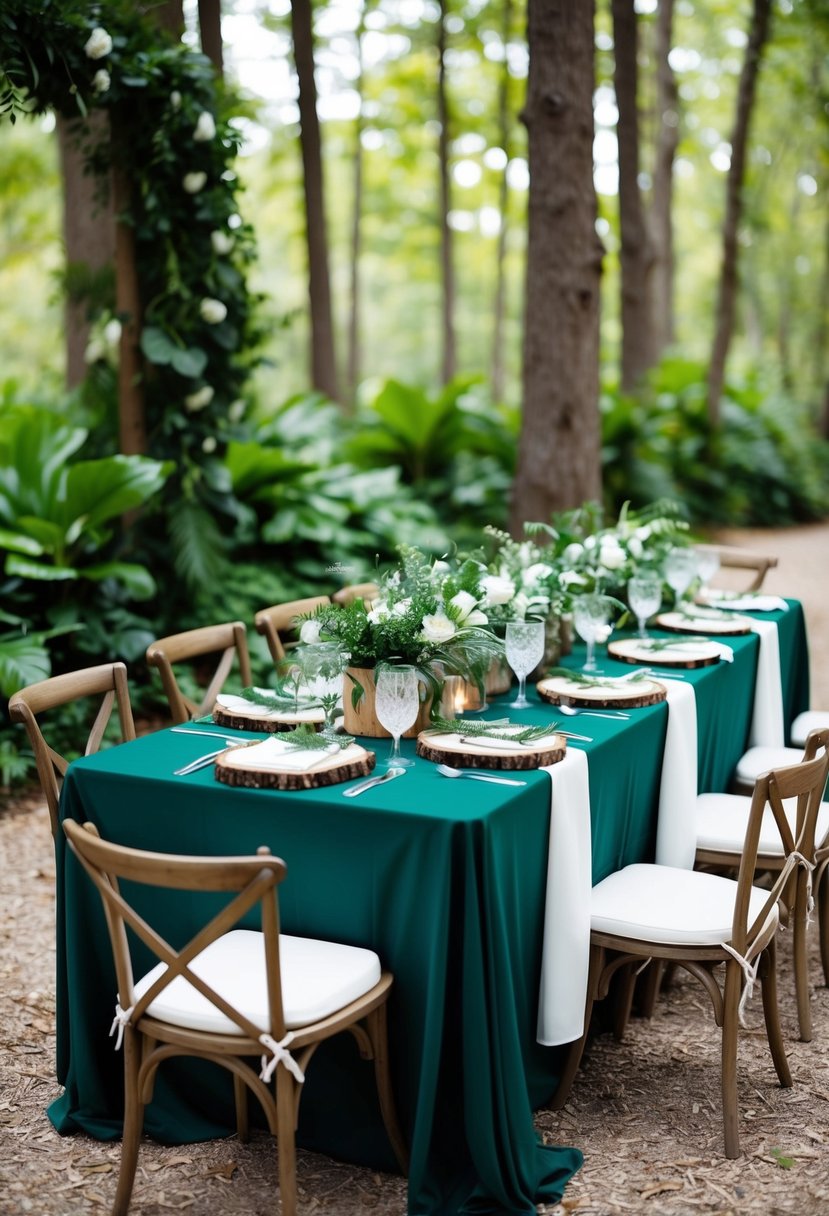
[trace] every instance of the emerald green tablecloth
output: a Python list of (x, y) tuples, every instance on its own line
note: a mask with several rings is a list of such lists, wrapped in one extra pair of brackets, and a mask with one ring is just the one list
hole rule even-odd
[[(215, 783), (211, 768), (179, 779), (171, 771), (209, 748), (211, 740), (163, 731), (72, 764), (65, 780), (60, 814), (96, 823), (103, 836), (135, 847), (208, 854), (253, 852), (262, 843), (286, 860), (289, 874), (279, 893), (284, 931), (370, 946), (396, 975), (389, 1013), (395, 1091), (411, 1153), (409, 1213), (533, 1213), (537, 1203), (554, 1201), (581, 1160), (579, 1150), (544, 1147), (535, 1136), (531, 1112), (554, 1091), (560, 1052), (535, 1043), (550, 798), (548, 774), (531, 771), (523, 789), (446, 779), (423, 760), (402, 779), (350, 801), (338, 789), (284, 793), (232, 789)], [(48, 1112), (59, 1131), (83, 1130), (104, 1140), (121, 1131), (121, 1061), (107, 1038), (115, 1000), (115, 981), (98, 896), (60, 838), (57, 845), (58, 1075), (67, 1088)], [(652, 858), (666, 706), (636, 710), (627, 724), (589, 717), (561, 724), (594, 737), (585, 747), (589, 759), (594, 882), (628, 862)], [(300, 1113), (298, 1143), (359, 1163), (395, 1168), (376, 1105), (371, 1067), (360, 1060), (349, 1035), (322, 1048), (309, 1068)], [(724, 788), (747, 740), (758, 639), (734, 638), (735, 662), (686, 673), (695, 686), (700, 727), (700, 789)], [(228, 1133), (233, 1127), (231, 1083), (224, 1073), (202, 1065), (173, 1061), (162, 1070), (144, 1126), (160, 1142), (183, 1143)], [(780, 628), (787, 720), (805, 706), (803, 676), (791, 674), (805, 659), (802, 613), (795, 603)], [(210, 912), (210, 896), (154, 895), (147, 902), (172, 940), (186, 939)], [(529, 711), (509, 711), (514, 721), (550, 722), (555, 711), (535, 700)], [(370, 740), (382, 764), (388, 744)], [(606, 670), (629, 671), (624, 665), (605, 662)], [(489, 712), (503, 715), (504, 697)]]

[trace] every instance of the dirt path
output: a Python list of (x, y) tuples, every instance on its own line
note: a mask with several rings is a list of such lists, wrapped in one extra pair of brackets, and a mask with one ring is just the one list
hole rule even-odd
[[(577, 1144), (585, 1153), (585, 1165), (556, 1211), (594, 1216), (728, 1214), (827, 1216), (829, 1202), (829, 988), (812, 991), (814, 1038), (808, 1045), (797, 1041), (789, 942), (784, 938), (781, 951), (781, 1010), (795, 1087), (779, 1089), (766, 1049), (758, 1000), (753, 1000), (741, 1040), (739, 1062), (742, 1157), (730, 1163), (722, 1157), (719, 1091), (719, 1039), (704, 991), (686, 976), (661, 999), (652, 1021), (634, 1020), (622, 1045), (605, 1035), (595, 1041), (564, 1112), (536, 1114), (537, 1131), (551, 1142)], [(54, 1077), (54, 865), (47, 815), (36, 800), (8, 800), (0, 812), (0, 1155), (0, 1216), (99, 1216), (111, 1200), (120, 1148), (79, 1136), (58, 1138), (42, 1112), (58, 1092)], [(147, 1216), (183, 1211), (195, 1216), (274, 1213), (275, 1155), (272, 1143), (262, 1135), (247, 1146), (231, 1139), (169, 1149), (146, 1141), (140, 1154), (133, 1213)], [(730, 533), (730, 542), (776, 553), (781, 563), (766, 581), (770, 591), (792, 595), (804, 601), (811, 641), (814, 706), (829, 706), (829, 525), (774, 532)], [(401, 1216), (407, 1210), (404, 1180), (301, 1153), (298, 1167), (302, 1212), (341, 1216)], [(814, 940), (811, 979), (820, 978)]]

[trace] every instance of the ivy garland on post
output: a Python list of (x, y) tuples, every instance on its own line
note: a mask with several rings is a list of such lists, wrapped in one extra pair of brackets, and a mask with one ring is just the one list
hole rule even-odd
[[(241, 109), (204, 55), (169, 41), (132, 0), (90, 5), (64, 0), (6, 0), (0, 13), (0, 119), (55, 110), (76, 121), (86, 161), (102, 182), (114, 180), (119, 229), (134, 249), (137, 316), (128, 307), (117, 319), (128, 333), (121, 338), (121, 364), (133, 345), (134, 365), (140, 376), (143, 417), (139, 419), (150, 455), (176, 461), (178, 495), (216, 509), (230, 506), (224, 471), (217, 458), (229, 438), (238, 434), (245, 407), (241, 395), (261, 335), (255, 317), (256, 300), (247, 289), (245, 271), (255, 254), (252, 229), (242, 221), (237, 209), (237, 177), (231, 166), (242, 138), (231, 117)], [(109, 137), (96, 142), (85, 120), (92, 108), (109, 112)]]

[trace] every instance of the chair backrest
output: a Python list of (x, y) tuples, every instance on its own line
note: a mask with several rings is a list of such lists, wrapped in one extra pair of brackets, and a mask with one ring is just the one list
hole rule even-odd
[[(211, 712), (233, 665), (234, 659), (238, 659), (241, 687), (248, 687), (253, 683), (244, 622), (237, 621), (194, 629), (156, 640), (146, 650), (147, 663), (158, 669), (174, 722), (180, 723)], [(182, 693), (173, 670), (173, 664), (212, 656), (219, 653), (218, 663), (199, 703)]]
[(62, 779), (70, 762), (46, 743), (38, 719), (38, 715), (88, 697), (102, 698), (87, 739), (82, 750), (85, 756), (98, 750), (113, 710), (117, 706), (123, 741), (135, 739), (136, 735), (127, 682), (127, 670), (123, 662), (113, 662), (52, 677), (24, 688), (13, 694), (9, 701), (9, 718), (24, 725), (34, 752), (40, 784), (47, 801), (53, 836), (58, 832), (58, 805)]
[(297, 616), (313, 612), (320, 606), (330, 604), (331, 600), (326, 594), (273, 605), (256, 613), (254, 624), (257, 632), (265, 637), (273, 660), (276, 664), (285, 658), (287, 640), (285, 635), (295, 630)]
[(373, 582), (364, 582), (345, 586), (333, 594), (331, 598), (334, 603), (344, 606), (361, 597), (367, 607), (380, 595), (380, 588), (378, 584)]
[[(815, 758), (802, 760), (799, 764), (773, 770), (759, 777), (754, 787), (739, 872), (731, 943), (735, 950), (744, 956), (753, 941), (761, 932), (774, 906), (782, 897), (794, 868), (801, 864), (811, 867), (814, 863), (817, 818), (829, 770), (829, 752), (824, 747)], [(767, 808), (771, 809), (781, 838), (785, 860), (758, 914), (748, 924), (749, 904), (755, 874), (762, 821)], [(784, 801), (796, 798), (797, 804), (793, 831), (783, 805)]]
[[(277, 887), (286, 875), (286, 864), (262, 845), (255, 855), (212, 857), (162, 854), (125, 847), (102, 840), (95, 826), (64, 819), (63, 826), (69, 844), (102, 897), (113, 952), (121, 1010), (132, 1009), (131, 1020), (135, 1024), (151, 1003), (180, 975), (254, 1040), (265, 1032), (280, 1040), (285, 1036), (279, 956), (279, 921)], [(257, 906), (264, 941), (271, 1026), (258, 1026), (222, 997), (188, 967), (195, 956), (220, 937), (234, 928)], [(170, 945), (132, 901), (141, 900), (142, 908), (157, 906), (157, 901), (141, 897), (140, 888), (229, 893), (233, 897), (179, 949)], [(128, 927), (167, 968), (136, 1000)], [(118, 880), (130, 881), (130, 899), (125, 897)]]
[(750, 581), (739, 589), (745, 591), (759, 590), (768, 571), (778, 565), (778, 557), (728, 545), (711, 544), (696, 544), (695, 548), (701, 551), (714, 553), (719, 559), (721, 568), (747, 571), (751, 573)]

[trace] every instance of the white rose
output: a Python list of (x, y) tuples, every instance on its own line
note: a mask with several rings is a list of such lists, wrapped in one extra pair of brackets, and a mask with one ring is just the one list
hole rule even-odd
[(529, 599), (523, 591), (519, 591), (515, 596), (512, 602), (512, 606), (516, 616), (521, 619), (525, 618), (529, 603)]
[(422, 623), (422, 637), (428, 642), (439, 643), (447, 641), (456, 633), (456, 626), (444, 613), (439, 611), (434, 614), (424, 616)]
[(478, 602), (469, 592), (463, 591), (459, 591), (450, 599), (449, 604), (457, 609), (459, 614), (459, 619), (463, 622), (476, 607)]
[(100, 27), (95, 27), (92, 32), (84, 47), (85, 54), (91, 59), (97, 60), (110, 54), (112, 50), (113, 46), (112, 38), (104, 28)]
[(214, 394), (214, 390), (210, 385), (206, 385), (185, 397), (185, 407), (190, 412), (196, 412), (206, 407), (212, 401)]
[(305, 644), (313, 645), (319, 642), (321, 629), (321, 625), (319, 619), (310, 619), (303, 622), (300, 628), (299, 635), (300, 641)]
[(488, 607), (506, 604), (512, 599), (515, 593), (515, 585), (512, 580), (505, 576), (497, 575), (487, 575), (480, 581), (484, 594), (483, 605)]
[(387, 604), (381, 600), (377, 600), (373, 602), (371, 610), (367, 613), (367, 619), (372, 624), (378, 624), (383, 620), (388, 617), (389, 613)]
[(644, 525), (637, 528), (634, 535), (639, 541), (645, 541), (650, 538), (652, 531), (652, 525)]
[(207, 454), (213, 453), (217, 447), (217, 439), (213, 436), (207, 436), (203, 441), (201, 447), (203, 452)]
[(92, 81), (92, 85), (94, 90), (97, 94), (101, 94), (109, 90), (111, 83), (111, 77), (109, 72), (104, 69), (99, 69), (95, 74)]
[(212, 140), (216, 134), (216, 129), (215, 122), (211, 113), (207, 111), (203, 111), (199, 116), (192, 137), (194, 141), (205, 142)]
[(586, 538), (584, 542), (584, 549), (589, 551), (595, 548), (597, 544), (597, 540), (595, 536), (591, 535)]
[(183, 187), (186, 192), (192, 194), (197, 194), (203, 189), (207, 181), (207, 175), (203, 170), (186, 174), (182, 180)]
[(602, 566), (609, 570), (618, 570), (625, 564), (626, 558), (624, 551), (615, 540), (611, 542), (605, 542), (601, 545), (599, 553), (599, 561)]
[(104, 339), (110, 347), (115, 347), (120, 341), (122, 330), (121, 322), (116, 318), (112, 318), (105, 326), (103, 332)]
[(408, 612), (411, 606), (411, 598), (407, 598), (398, 602), (393, 606), (392, 613), (398, 616), (405, 616)]
[(580, 559), (584, 552), (584, 546), (577, 542), (573, 542), (566, 547), (563, 553), (563, 559), (568, 562), (576, 562)]
[(170, 95), (170, 102), (174, 111), (178, 111), (182, 102), (182, 95), (178, 90), (174, 90)]
[(482, 626), (488, 624), (488, 617), (482, 611), (475, 609), (468, 614), (462, 622), (465, 627)]
[(218, 324), (224, 321), (227, 316), (227, 307), (222, 301), (211, 298), (203, 298), (200, 304), (200, 314), (203, 320), (209, 324)]
[(552, 572), (552, 567), (542, 562), (531, 564), (523, 573), (522, 578), (522, 583), (524, 587), (531, 587), (535, 584), (549, 577)]
[(564, 588), (571, 586), (586, 585), (587, 581), (583, 576), (573, 571), (564, 571), (559, 576), (559, 582)]
[(245, 401), (241, 399), (236, 399), (228, 408), (228, 416), (231, 421), (235, 422), (240, 420), (244, 415), (246, 409), (246, 405)]
[(235, 243), (234, 238), (227, 233), (221, 230), (216, 230), (212, 232), (210, 237), (213, 250), (217, 255), (228, 255), (232, 250)]
[(642, 555), (644, 551), (644, 548), (640, 540), (635, 535), (628, 540), (628, 549), (630, 554), (633, 558), (638, 560)]

